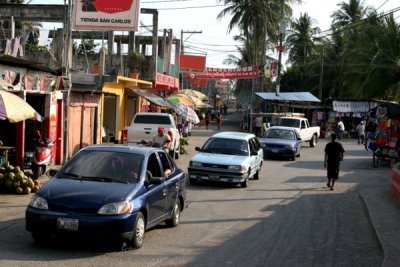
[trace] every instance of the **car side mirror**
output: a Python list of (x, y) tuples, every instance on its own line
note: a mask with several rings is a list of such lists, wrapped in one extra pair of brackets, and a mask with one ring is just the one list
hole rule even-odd
[(253, 156), (257, 156), (258, 154), (258, 152), (256, 151), (252, 151), (251, 154)]
[(202, 149), (199, 147), (195, 147), (195, 151), (200, 151)]
[(164, 178), (162, 177), (152, 177), (149, 182), (151, 184), (160, 184), (164, 182)]

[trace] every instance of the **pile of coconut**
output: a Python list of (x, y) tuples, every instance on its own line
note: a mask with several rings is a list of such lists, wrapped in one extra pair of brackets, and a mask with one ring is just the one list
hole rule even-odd
[(4, 192), (22, 194), (28, 194), (32, 192), (36, 192), (41, 186), (39, 180), (34, 180), (21, 170), (19, 166), (13, 167), (8, 161), (4, 161), (0, 168), (0, 191)]

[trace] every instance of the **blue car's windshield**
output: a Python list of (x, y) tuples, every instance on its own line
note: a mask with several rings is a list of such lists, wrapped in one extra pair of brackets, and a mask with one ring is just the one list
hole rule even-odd
[(210, 153), (226, 154), (231, 155), (235, 155), (248, 156), (249, 154), (249, 150), (248, 143), (244, 140), (240, 140), (224, 138), (211, 138), (206, 142), (202, 148), (202, 151)]
[(85, 150), (87, 151), (82, 151), (69, 160), (59, 173), (58, 178), (62, 178), (79, 179), (112, 182), (133, 183), (137, 182), (143, 160), (143, 156), (136, 154), (111, 151), (99, 151)]
[(295, 140), (296, 138), (296, 136), (294, 132), (290, 130), (280, 129), (268, 129), (264, 136), (267, 138), (279, 139), (288, 140)]

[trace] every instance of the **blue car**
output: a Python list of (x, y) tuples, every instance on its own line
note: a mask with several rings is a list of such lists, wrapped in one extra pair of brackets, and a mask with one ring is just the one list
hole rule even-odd
[(293, 160), (297, 157), (300, 157), (301, 145), (302, 144), (301, 139), (296, 129), (288, 127), (278, 126), (274, 126), (267, 129), (262, 138), (259, 139), (265, 157), (271, 156), (272, 157), (280, 157), (287, 158)]
[(140, 248), (144, 242), (145, 230), (164, 222), (173, 227), (179, 224), (181, 212), (185, 205), (186, 194), (185, 179), (186, 175), (182, 169), (178, 168), (171, 157), (160, 148), (138, 147), (133, 147), (121, 145), (94, 145), (82, 149), (76, 154), (58, 171), (53, 171), (54, 176), (36, 192), (26, 210), (26, 230), (31, 233), (35, 241), (43, 243), (54, 237), (85, 238), (98, 238), (113, 241), (121, 248), (126, 247)]

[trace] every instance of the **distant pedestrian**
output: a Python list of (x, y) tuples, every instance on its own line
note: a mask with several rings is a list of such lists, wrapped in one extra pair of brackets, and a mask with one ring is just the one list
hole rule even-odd
[(206, 129), (208, 129), (209, 124), (211, 121), (211, 114), (207, 112), (205, 116)]
[(356, 127), (357, 136), (358, 140), (358, 144), (364, 144), (365, 138), (365, 122), (363, 119)]
[(340, 140), (344, 131), (345, 131), (345, 127), (341, 119), (339, 118), (337, 119), (337, 123), (336, 130), (337, 138)]
[(331, 137), (331, 142), (328, 143), (325, 147), (324, 166), (327, 170), (327, 180), (328, 178), (327, 186), (331, 189), (329, 190), (333, 190), (335, 182), (338, 178), (339, 174), (340, 161), (344, 160), (343, 159), (343, 155), (345, 151), (341, 143), (336, 141), (336, 134), (332, 132)]
[(222, 119), (222, 115), (219, 113), (218, 112), (216, 119), (217, 127), (219, 131), (221, 129)]
[(258, 137), (262, 136), (261, 135), (261, 131), (262, 127), (263, 119), (261, 116), (257, 116), (259, 117), (256, 117), (255, 122), (255, 135)]

